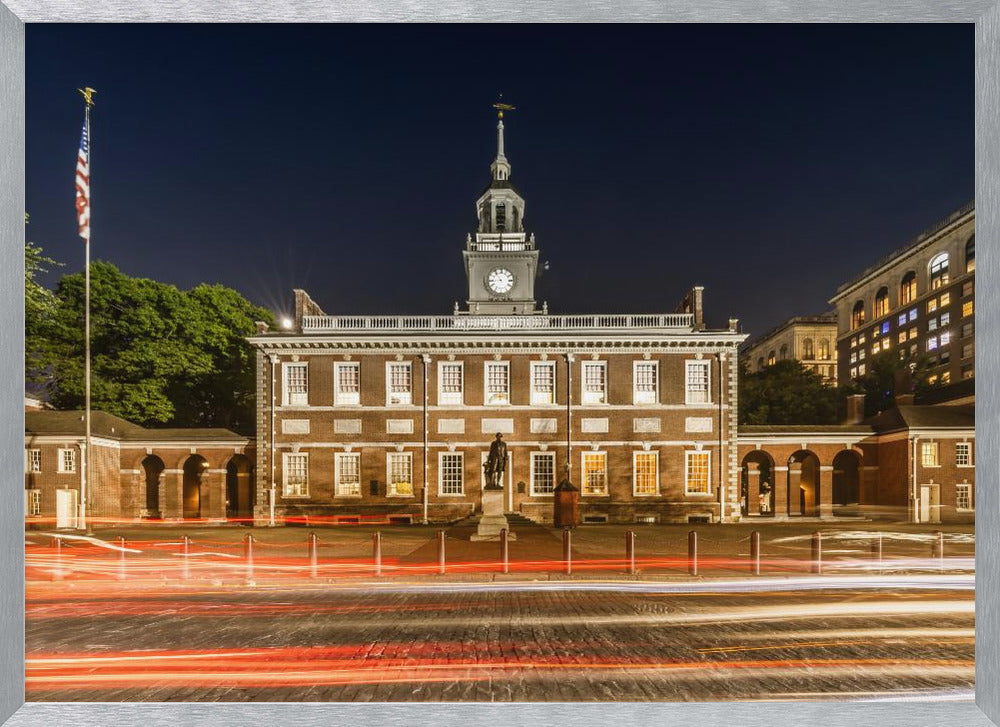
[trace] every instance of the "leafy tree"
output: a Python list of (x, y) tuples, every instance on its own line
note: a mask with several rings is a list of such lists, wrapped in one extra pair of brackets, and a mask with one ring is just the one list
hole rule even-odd
[[(244, 338), (254, 332), (254, 320), (274, 321), (271, 312), (254, 305), (235, 291), (219, 285), (201, 285), (185, 293), (174, 286), (147, 279), (129, 277), (108, 262), (96, 261), (91, 264), (91, 288), (92, 406), (144, 425), (221, 426), (249, 433), (253, 424), (253, 399), (254, 357)], [(84, 405), (84, 274), (78, 273), (62, 277), (55, 291), (56, 303), (51, 323), (46, 328), (45, 346), (50, 361), (49, 400), (56, 408), (78, 408)]]
[(739, 380), (739, 416), (741, 424), (763, 424), (782, 425), (786, 424), (819, 425), (840, 423), (843, 417), (845, 392), (837, 387), (824, 384), (821, 376), (795, 360), (783, 360), (752, 374), (741, 364)]
[(865, 375), (855, 380), (854, 385), (859, 393), (865, 393), (865, 412), (868, 417), (894, 407), (897, 394), (914, 393), (918, 395), (941, 385), (939, 381), (932, 385), (928, 381), (929, 360), (924, 356), (901, 358), (886, 352), (869, 357)]
[(25, 258), (24, 262), (25, 280), (25, 369), (26, 383), (36, 385), (44, 382), (46, 369), (49, 363), (45, 354), (44, 333), (56, 306), (56, 297), (37, 280), (38, 276), (61, 264), (43, 254), (42, 248), (29, 240), (25, 245)]

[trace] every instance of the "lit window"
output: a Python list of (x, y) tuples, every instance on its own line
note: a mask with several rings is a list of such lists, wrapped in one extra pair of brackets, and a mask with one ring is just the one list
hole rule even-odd
[(957, 442), (955, 446), (956, 450), (955, 461), (955, 465), (962, 467), (969, 467), (973, 466), (972, 457), (972, 446), (971, 442)]
[(904, 313), (899, 315), (898, 318), (898, 325), (903, 326), (906, 324), (907, 320), (907, 316), (905, 312)]
[(486, 362), (486, 393), (485, 404), (490, 405), (506, 405), (510, 403), (510, 391), (509, 368), (508, 362)]
[(927, 313), (931, 313), (937, 310), (938, 302), (936, 298), (928, 300), (927, 305)]
[(634, 365), (634, 385), (633, 400), (634, 404), (651, 404), (657, 401), (658, 363), (650, 361), (636, 361)]
[(302, 453), (284, 453), (283, 458), (283, 497), (308, 497), (308, 454)]
[(412, 472), (412, 453), (388, 453), (387, 458), (387, 474), (388, 496), (413, 496)]
[(685, 494), (710, 494), (710, 451), (685, 451), (686, 462), (685, 473)]
[(866, 357), (866, 351), (863, 349), (859, 349), (858, 352), (858, 356), (859, 360), (864, 360)]
[(860, 376), (864, 376), (866, 372), (866, 365), (864, 364), (860, 364), (858, 368), (858, 375)]
[(946, 292), (940, 295), (939, 304), (942, 308), (950, 304), (950, 292)]
[(31, 449), (27, 451), (26, 472), (41, 472), (41, 449)]
[(438, 401), (439, 405), (461, 405), (463, 401), (463, 364), (454, 362), (439, 362), (439, 392)]
[(850, 374), (852, 378), (857, 378), (858, 374), (858, 371), (856, 367), (852, 367), (850, 370)]
[(335, 497), (361, 497), (360, 480), (360, 453), (335, 453)]
[(606, 362), (600, 361), (585, 361), (582, 365), (583, 404), (606, 404)]
[(931, 331), (936, 330), (938, 326), (938, 322), (936, 318), (932, 318), (928, 320), (928, 330)]
[(929, 337), (927, 340), (927, 350), (929, 351), (937, 349), (938, 343), (937, 337)]
[(464, 459), (462, 453), (447, 452), (440, 454), (439, 463), (439, 494), (444, 495), (463, 495), (463, 484)]
[(854, 348), (857, 344), (857, 337), (852, 337), (850, 340), (850, 346)]
[(283, 405), (300, 406), (308, 405), (308, 365), (304, 363), (285, 363), (284, 368), (285, 380)]
[[(942, 384), (946, 384), (950, 382), (950, 371), (944, 371), (941, 375), (941, 380)], [(949, 359), (943, 355), (942, 358), (942, 363), (947, 363)]]
[(902, 344), (903, 343), (907, 340), (907, 335), (906, 331), (900, 331), (898, 334), (898, 343)]
[(850, 363), (853, 363), (852, 364), (857, 362), (857, 352), (852, 352), (850, 356)]
[(774, 365), (776, 361), (776, 356), (775, 351), (769, 351), (767, 362), (768, 366)]
[(76, 471), (76, 450), (72, 449), (60, 449), (58, 452), (58, 472), (65, 473), (72, 473)]
[(975, 377), (974, 370), (974, 366), (972, 365), (962, 366), (961, 374), (963, 379), (971, 379)]
[(970, 280), (963, 283), (961, 297), (966, 297), (972, 295), (974, 291), (974, 282)]
[(802, 341), (802, 358), (805, 360), (810, 360), (814, 359), (814, 348), (813, 341), (811, 338), (807, 338)]
[(973, 315), (974, 311), (974, 301), (970, 300), (966, 301), (962, 304), (962, 316), (967, 317)]
[(956, 484), (956, 509), (963, 510), (972, 510), (971, 488), (971, 484)]
[(887, 351), (890, 347), (890, 340), (888, 339), (883, 339), (881, 346), (881, 347), (883, 351)]
[(937, 442), (921, 442), (921, 466), (926, 467), (937, 467), (939, 464), (939, 447)]
[(876, 328), (873, 328), (871, 333), (873, 339), (877, 338), (880, 334), (880, 330), (878, 326), (874, 327)]
[(947, 253), (940, 253), (931, 260), (930, 267), (930, 286), (932, 290), (937, 289), (945, 285), (949, 282), (949, 259)]
[(884, 287), (878, 290), (875, 300), (874, 311), (874, 316), (876, 319), (888, 314), (889, 310), (889, 301), (888, 288)]
[(913, 339), (917, 337), (918, 333), (918, 329), (915, 327), (909, 329), (908, 334), (909, 339)]
[(900, 303), (905, 305), (914, 301), (917, 296), (916, 273), (911, 270), (903, 277), (900, 288)]
[(881, 327), (881, 331), (882, 335), (887, 335), (890, 331), (890, 325), (889, 321), (886, 321), (882, 323)]
[(26, 491), (27, 495), (27, 502), (26, 515), (30, 517), (40, 516), (41, 512), (41, 490), (37, 489), (31, 489)]
[(818, 349), (818, 359), (823, 360), (830, 360), (830, 344), (828, 339), (820, 339)]
[(872, 347), (872, 355), (876, 355), (879, 353), (880, 349), (880, 344), (877, 342), (875, 342)]
[(584, 452), (583, 457), (583, 495), (606, 495), (606, 481), (607, 477), (606, 462), (606, 453), (600, 452)]
[(536, 405), (551, 404), (555, 402), (555, 362), (532, 362), (530, 366), (531, 380), (531, 404)]
[(950, 321), (950, 312), (944, 312), (940, 317), (940, 323), (941, 327), (947, 326)]
[(940, 346), (947, 346), (950, 342), (950, 331), (942, 331), (939, 338)]
[(969, 273), (974, 272), (975, 268), (975, 240), (974, 235), (967, 241), (965, 248), (966, 272)]
[(340, 362), (335, 364), (335, 405), (358, 405), (360, 401), (360, 362)]
[(700, 360), (690, 361), (686, 362), (686, 404), (701, 404), (710, 402), (710, 361)]
[(633, 469), (633, 495), (658, 495), (658, 452), (634, 452)]
[(387, 363), (387, 406), (409, 405), (412, 403), (412, 379), (411, 364), (407, 362)]
[(851, 329), (856, 329), (865, 323), (865, 310), (864, 301), (860, 300), (856, 302), (852, 311), (851, 322)]
[(554, 474), (555, 454), (551, 452), (534, 452), (531, 456), (531, 495), (548, 495), (554, 492)]
[(858, 343), (859, 345), (863, 345), (866, 341), (867, 340), (865, 335), (861, 334), (858, 338)]
[(913, 321), (917, 319), (918, 315), (918, 308), (914, 308), (909, 311), (908, 316), (910, 321)]

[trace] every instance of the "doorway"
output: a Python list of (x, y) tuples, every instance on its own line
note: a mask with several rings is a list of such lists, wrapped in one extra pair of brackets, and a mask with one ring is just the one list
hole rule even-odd
[(77, 523), (78, 492), (73, 489), (58, 489), (56, 492), (56, 528), (61, 529), (75, 528)]

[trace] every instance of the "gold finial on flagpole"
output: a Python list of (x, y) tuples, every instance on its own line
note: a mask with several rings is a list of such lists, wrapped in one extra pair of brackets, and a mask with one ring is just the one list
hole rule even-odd
[(97, 90), (90, 87), (85, 87), (81, 89), (77, 89), (81, 94), (84, 98), (87, 108), (94, 106), (93, 96)]
[(515, 110), (516, 108), (515, 106), (508, 104), (502, 102), (502, 93), (500, 93), (498, 98), (498, 102), (492, 105), (498, 110), (498, 118), (502, 119), (504, 115), (504, 111)]

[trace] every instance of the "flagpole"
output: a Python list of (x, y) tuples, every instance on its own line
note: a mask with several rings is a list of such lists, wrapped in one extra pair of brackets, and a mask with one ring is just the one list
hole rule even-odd
[[(92, 185), (88, 185), (88, 227), (85, 242), (85, 442), (83, 460), (83, 476), (81, 482), (80, 526), (88, 535), (91, 531), (87, 517), (88, 488), (91, 483), (91, 348), (90, 321), (90, 257), (91, 241), (90, 236), (92, 227), (90, 223), (92, 192)], [(90, 164), (92, 156), (92, 140), (90, 126), (90, 109), (93, 104), (92, 97), (93, 89), (88, 88), (81, 90), (85, 100), (85, 122), (87, 142), (87, 169), (90, 176)]]

